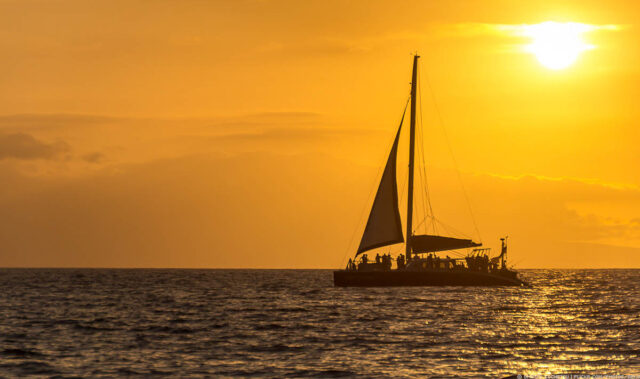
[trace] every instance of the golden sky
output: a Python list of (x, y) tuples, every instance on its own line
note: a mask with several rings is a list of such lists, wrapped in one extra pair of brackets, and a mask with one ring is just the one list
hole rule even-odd
[[(0, 259), (0, 266), (96, 267), (224, 267), (335, 268), (355, 251), (377, 181), (409, 92), (412, 53), (419, 51), (425, 157), (434, 214), (448, 224), (476, 238), (455, 168), (459, 169), (484, 244), (496, 248), (502, 235), (510, 235), (510, 260), (519, 267), (640, 267), (640, 48), (640, 4), (634, 1), (312, 1), (241, 0), (233, 1), (113, 1), (0, 0)], [(545, 67), (531, 50), (531, 26), (549, 21), (586, 25), (580, 36), (583, 46), (572, 63), (558, 70)], [(450, 157), (447, 139), (456, 159)]]

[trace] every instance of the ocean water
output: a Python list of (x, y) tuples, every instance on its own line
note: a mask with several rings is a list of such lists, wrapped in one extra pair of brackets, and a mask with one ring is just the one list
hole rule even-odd
[(578, 374), (640, 374), (640, 270), (524, 270), (520, 275), (532, 284), (531, 288), (428, 287), (404, 288), (333, 288), (331, 270), (129, 270), (107, 269), (1, 269), (0, 274), (0, 375), (11, 377), (28, 375), (70, 377), (129, 376), (328, 377), (417, 377), (438, 376), (503, 377), (511, 375)]

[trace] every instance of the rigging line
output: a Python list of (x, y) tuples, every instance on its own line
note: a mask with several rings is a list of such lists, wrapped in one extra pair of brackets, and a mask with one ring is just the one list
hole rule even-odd
[[(423, 218), (421, 223), (414, 227), (414, 232), (418, 232), (419, 226), (423, 224), (427, 217), (426, 202), (427, 201), (425, 196), (424, 191), (419, 191), (421, 202), (423, 214)], [(423, 188), (425, 187), (424, 179), (422, 174), (422, 170), (418, 170), (419, 178)], [(419, 206), (417, 202), (415, 204), (415, 209), (417, 215)], [(420, 133), (418, 133), (418, 137), (420, 138)], [(428, 232), (426, 228), (425, 227), (425, 231)]]
[[(418, 232), (420, 227), (424, 224), (427, 218), (426, 203), (426, 199), (424, 194), (424, 190), (425, 185), (422, 171), (418, 166), (417, 171), (420, 190), (415, 193), (416, 201), (414, 204), (415, 212), (416, 215), (419, 215), (419, 211), (422, 211), (423, 216), (420, 222), (414, 226), (414, 232)], [(420, 157), (420, 153), (423, 146), (423, 141), (421, 133), (420, 126), (418, 122), (416, 122), (416, 136), (418, 141), (417, 146), (417, 152), (418, 160)], [(419, 99), (417, 99), (417, 103), (420, 104)], [(425, 226), (425, 231), (427, 230)]]
[[(421, 221), (416, 228), (416, 229), (426, 223), (427, 219), (430, 219), (434, 221), (438, 221), (433, 217), (428, 215), (426, 215)], [(427, 232), (428, 234), (428, 229)]]
[(463, 232), (450, 225), (447, 224), (439, 220), (440, 219), (433, 219), (439, 224), (448, 232), (454, 235), (472, 239), (470, 236)]
[(450, 251), (452, 255), (456, 255), (458, 257), (463, 257), (466, 255), (463, 252), (455, 250), (450, 250)]
[(455, 167), (458, 178), (461, 185), (468, 209), (472, 219), (476, 233), (477, 233), (481, 242), (482, 239), (475, 217), (473, 213), (470, 201), (461, 176), (459, 168), (452, 149), (440, 110), (433, 89), (430, 84), (427, 73), (425, 71), (425, 81), (426, 81), (436, 109), (436, 112), (440, 122), (441, 128), (445, 137), (450, 154)]
[[(420, 180), (422, 189), (419, 193), (420, 193), (423, 216), (422, 222), (419, 223), (415, 228), (416, 232), (420, 226), (424, 223), (425, 225), (425, 233), (428, 233), (428, 226), (425, 222), (428, 216), (427, 208), (428, 196), (426, 196), (424, 188), (426, 187), (426, 181), (423, 175), (423, 170), (418, 170)], [(419, 141), (423, 141), (423, 137), (420, 126), (417, 129)], [(424, 148), (421, 142), (418, 146), (418, 153), (420, 157), (421, 152)], [(416, 208), (418, 205), (416, 202)]]
[[(428, 186), (428, 181), (426, 173), (425, 153), (424, 140), (424, 125), (422, 115), (422, 97), (420, 91), (420, 86), (418, 86), (417, 91), (417, 95), (421, 101), (418, 102), (419, 106), (418, 112), (420, 113), (419, 122), (419, 126), (418, 130), (421, 141), (419, 152), (419, 157), (422, 163), (420, 174), (423, 183), (422, 190), (422, 194), (424, 198), (423, 206), (425, 215), (425, 230), (428, 234), (429, 227), (426, 216), (428, 214), (433, 218), (433, 210), (432, 210)], [(433, 223), (430, 223), (433, 229), (435, 234), (435, 228), (433, 228)], [(420, 73), (418, 71), (418, 76)]]
[[(344, 255), (340, 267), (344, 266), (355, 237), (359, 229), (366, 211), (367, 209), (367, 205), (371, 202), (367, 201), (364, 205), (358, 220), (358, 223), (355, 227), (348, 244)], [(371, 189), (368, 195), (367, 199), (370, 200), (375, 189), (377, 191), (376, 181), (377, 182), (380, 180), (386, 165), (384, 161), (383, 162), (379, 169), (374, 181), (370, 187)], [(404, 122), (404, 116), (409, 103), (410, 96), (406, 103), (401, 117), (401, 123), (400, 128)], [(397, 131), (395, 131), (393, 135), (391, 146), (393, 145)], [(387, 149), (388, 152), (391, 149)]]
[(453, 236), (455, 236), (455, 238), (462, 238), (473, 239), (469, 237), (460, 232), (456, 229), (452, 227), (448, 226), (444, 224), (441, 224), (441, 227), (449, 234)]
[(458, 230), (452, 227), (445, 224), (440, 225), (446, 230), (447, 230), (447, 233), (449, 233), (454, 236), (459, 237), (468, 237), (466, 236), (458, 231)]
[[(426, 170), (426, 164), (424, 144), (424, 129), (423, 116), (422, 101), (421, 86), (419, 85), (417, 89), (420, 100), (419, 104), (420, 124), (420, 130), (422, 145), (421, 151), (422, 167), (423, 172), (424, 176), (424, 184), (423, 188), (427, 200), (430, 213), (431, 217), (435, 220), (435, 215), (433, 211), (429, 190), (428, 181)], [(432, 224), (434, 234), (437, 234), (437, 230), (435, 221)], [(418, 75), (420, 76), (422, 70), (418, 70)], [(425, 205), (425, 214), (426, 212), (426, 203)], [(419, 80), (418, 83), (422, 83)]]
[[(424, 194), (422, 190), (418, 191), (420, 199), (417, 194), (414, 193), (416, 200), (422, 200), (420, 204), (416, 201), (414, 204), (415, 215), (419, 215), (418, 211), (423, 211), (423, 218), (421, 222), (414, 226), (413, 232), (418, 232), (419, 228), (424, 223), (427, 214), (425, 205), (426, 201)], [(416, 128), (417, 139), (421, 142), (417, 143), (418, 156), (420, 156), (420, 152), (423, 145), (422, 141), (422, 137), (420, 133), (420, 125), (418, 124)], [(418, 177), (420, 185), (419, 188), (425, 188), (424, 179), (422, 176), (422, 171), (418, 168)], [(417, 102), (419, 105), (419, 101), (417, 98)], [(423, 209), (419, 209), (421, 205)]]

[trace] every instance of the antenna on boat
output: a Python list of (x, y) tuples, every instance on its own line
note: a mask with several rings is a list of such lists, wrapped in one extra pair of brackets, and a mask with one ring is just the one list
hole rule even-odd
[(501, 260), (501, 266), (502, 268), (506, 268), (506, 262), (507, 246), (507, 242), (508, 236), (504, 236), (506, 237), (500, 238), (501, 242), (501, 252), (500, 256)]

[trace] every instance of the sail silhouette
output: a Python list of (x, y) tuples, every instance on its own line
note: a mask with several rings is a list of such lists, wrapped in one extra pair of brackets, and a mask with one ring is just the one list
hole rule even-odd
[[(488, 286), (503, 285), (521, 286), (527, 284), (518, 278), (516, 271), (508, 269), (506, 265), (506, 238), (502, 240), (502, 255), (489, 260), (489, 249), (473, 249), (464, 257), (438, 257), (437, 252), (478, 247), (483, 245), (472, 240), (441, 235), (436, 230), (434, 217), (434, 234), (415, 234), (413, 221), (416, 131), (418, 64), (419, 57), (416, 53), (413, 58), (410, 104), (408, 159), (406, 224), (404, 234), (399, 210), (396, 165), (400, 134), (408, 104), (405, 109), (388, 157), (361, 240), (354, 259), (349, 259), (346, 269), (333, 272), (335, 286), (346, 287), (355, 286), (360, 287), (474, 285)], [(365, 253), (358, 261), (359, 255), (369, 250), (404, 242), (405, 253), (397, 256), (395, 269), (393, 269), (393, 259), (390, 252), (381, 255), (377, 254), (375, 260), (368, 260)]]
[(435, 235), (413, 235), (410, 239), (411, 248), (414, 253), (434, 252), (441, 251), (452, 250), (482, 246), (482, 244), (476, 243), (469, 239), (464, 239)]
[(368, 250), (392, 244), (404, 242), (402, 227), (398, 204), (398, 194), (396, 178), (396, 164), (397, 150), (402, 123), (404, 119), (404, 112), (384, 171), (376, 195), (356, 256)]
[[(355, 256), (372, 249), (397, 243), (405, 242), (399, 210), (396, 170), (397, 149), (402, 125), (406, 111), (406, 106), (397, 133), (382, 176), (370, 214), (358, 249)], [(409, 134), (409, 168), (406, 236), (406, 257), (410, 260), (413, 254), (417, 254), (477, 247), (482, 245), (471, 240), (437, 235), (413, 235), (414, 162), (417, 69), (417, 54), (414, 59), (412, 79), (411, 104), (411, 114)]]

